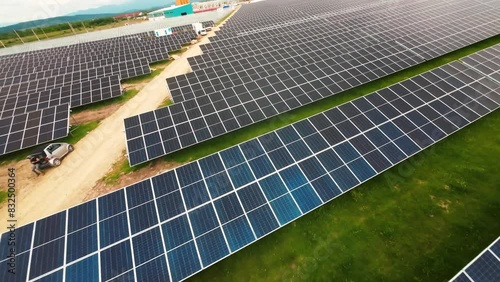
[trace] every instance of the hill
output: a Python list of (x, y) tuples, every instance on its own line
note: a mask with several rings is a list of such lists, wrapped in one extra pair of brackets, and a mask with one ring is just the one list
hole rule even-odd
[(110, 17), (120, 13), (108, 13), (106, 14), (87, 14), (68, 16), (63, 16), (46, 19), (37, 20), (25, 22), (20, 23), (3, 27), (0, 27), (0, 33), (9, 32), (13, 30), (20, 30), (38, 27), (42, 27), (54, 25), (69, 22), (76, 22), (95, 19), (99, 18)]

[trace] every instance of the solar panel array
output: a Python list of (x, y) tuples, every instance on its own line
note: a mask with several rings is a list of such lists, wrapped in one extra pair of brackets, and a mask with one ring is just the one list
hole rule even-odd
[[(463, 63), (455, 61), (451, 63), (240, 144), (203, 158), (21, 227), (16, 230), (18, 281), (44, 279), (55, 281), (133, 281), (180, 281), (211, 265), (355, 187), (380, 173), (452, 134), (500, 107), (500, 85), (491, 78)], [(478, 53), (483, 64), (499, 63), (497, 53), (500, 49), (498, 45)], [(6, 259), (0, 262), (0, 281), (8, 278)], [(8, 240), (9, 232), (0, 236), (0, 244)], [(6, 248), (0, 248), (0, 257), (7, 257)]]
[(453, 278), (449, 281), (456, 282), (487, 282), (500, 281), (500, 236), (487, 248), (479, 255), (475, 258), (462, 270)]
[(47, 142), (67, 136), (69, 127), (69, 104), (63, 104), (55, 106), (47, 107), (43, 109), (37, 110), (22, 114), (6, 117), (0, 119), (0, 155)]
[[(170, 58), (167, 52), (180, 49), (182, 44), (188, 42), (197, 35), (195, 33), (192, 29), (169, 36), (157, 38), (146, 32), (103, 40), (76, 44), (67, 46), (15, 54), (0, 57), (0, 117), (5, 124), (12, 120), (23, 120), (27, 114), (41, 113), (43, 109), (49, 109), (61, 105), (69, 104), (69, 107), (59, 107), (68, 111), (60, 116), (68, 116), (70, 108), (76, 107), (116, 97), (122, 94), (120, 80), (145, 74), (150, 73), (150, 63)], [(0, 154), (11, 152), (13, 148), (21, 149), (52, 140), (41, 136), (35, 144), (30, 140), (35, 140), (30, 134), (34, 129), (26, 127), (23, 132), (3, 132), (6, 136), (13, 135), (25, 134), (30, 141), (20, 141), (17, 137), (5, 139), (5, 152), (0, 150)], [(60, 128), (55, 128), (51, 138), (55, 139), (68, 135), (69, 126), (62, 136)], [(68, 125), (67, 118), (57, 123)], [(17, 126), (11, 129), (20, 130)]]
[(194, 72), (166, 79), (175, 105), (127, 118), (125, 123), (128, 157), (131, 165), (136, 165), (224, 134), (363, 84), (498, 34), (500, 27), (500, 9), (486, 3), (462, 0), (446, 1), (318, 1), (305, 3), (293, 0), (284, 1), (265, 1), (243, 6), (206, 45), (202, 45), (205, 54), (189, 59)]

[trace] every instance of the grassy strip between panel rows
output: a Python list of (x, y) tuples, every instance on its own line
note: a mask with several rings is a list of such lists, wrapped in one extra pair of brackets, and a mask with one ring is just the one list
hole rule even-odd
[(188, 148), (173, 153), (160, 159), (182, 163), (201, 158), (208, 155), (274, 130), (292, 123), (309, 117), (341, 104), (352, 100), (414, 76), (458, 59), (496, 44), (500, 43), (500, 36), (496, 36), (440, 57), (385, 77), (332, 96), (328, 97), (316, 102), (303, 106), (297, 109), (293, 110), (226, 134), (216, 138), (205, 141)]
[(288, 225), (194, 276), (190, 281), (447, 281), (500, 235), (500, 197), (498, 165), (500, 154), (500, 111), (496, 111), (426, 150), (407, 160), (327, 204), (296, 220)]

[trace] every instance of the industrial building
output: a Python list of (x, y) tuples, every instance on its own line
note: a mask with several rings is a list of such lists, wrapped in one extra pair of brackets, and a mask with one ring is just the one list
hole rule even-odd
[(153, 11), (147, 14), (149, 20), (160, 20), (165, 18), (169, 18), (181, 16), (189, 15), (194, 13), (193, 8), (191, 4), (184, 4), (186, 5), (177, 6), (173, 6)]
[(229, 7), (229, 5), (235, 5), (233, 4), (240, 2), (237, 0), (216, 0), (214, 1), (196, 2), (191, 4), (195, 13), (196, 13), (215, 10), (219, 8)]
[(175, 3), (176, 6), (180, 6), (183, 5), (188, 4), (191, 2), (188, 0), (176, 0)]

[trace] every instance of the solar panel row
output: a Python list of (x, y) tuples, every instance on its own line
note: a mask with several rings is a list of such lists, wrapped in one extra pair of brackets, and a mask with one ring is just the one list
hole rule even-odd
[(449, 281), (454, 282), (485, 282), (500, 281), (500, 237), (499, 237), (479, 255), (475, 258), (462, 270), (454, 277)]
[[(336, 107), (319, 114), (132, 185), (27, 225), (16, 230), (17, 262), (19, 279), (63, 279), (67, 281), (84, 278), (88, 281), (134, 280), (141, 281), (180, 281), (207, 267), (344, 193), (389, 168), (441, 140), (500, 107), (500, 85), (460, 62), (454, 62)], [(0, 243), (8, 239), (9, 233), (1, 235)], [(0, 257), (7, 257), (5, 248), (0, 250)], [(3, 280), (8, 272), (4, 268), (0, 273)], [(8, 267), (3, 260), (0, 267)]]
[(3, 118), (59, 105), (69, 103), (71, 108), (73, 108), (97, 102), (116, 97), (121, 96), (122, 92), (120, 82), (118, 75), (112, 75), (81, 82), (78, 82), (57, 88), (53, 88), (39, 92), (34, 92), (22, 95), (12, 95), (0, 96), (0, 118)]
[[(421, 62), (418, 57), (400, 47), (388, 45), (386, 50), (380, 50), (377, 62), (356, 67), (345, 70), (340, 69), (343, 63), (350, 64), (344, 61), (327, 61), (307, 67), (292, 68), (284, 74), (274, 74), (269, 77), (258, 79), (257, 75), (247, 77), (239, 80), (235, 78), (225, 81), (230, 84), (240, 83), (237, 81), (249, 81), (240, 86), (231, 87), (211, 94), (203, 95), (203, 90), (192, 91), (202, 96), (126, 119), (125, 126), (129, 159), (131, 166), (164, 155), (243, 127), (323, 98), (336, 94), (365, 82), (379, 78), (402, 69), (406, 66)], [(488, 57), (497, 56), (499, 51), (493, 47)], [(207, 92), (211, 92), (214, 87), (207, 86)], [(390, 54), (389, 58), (383, 55), (387, 50)]]
[(67, 136), (69, 128), (69, 103), (61, 105), (50, 107), (40, 110), (32, 111), (28, 113), (12, 116), (0, 119), (0, 155), (6, 154), (18, 150), (44, 143), (49, 141)]
[[(66, 136), (69, 129), (68, 123), (69, 107), (76, 107), (116, 97), (122, 94), (120, 80), (145, 74), (150, 73), (149, 63), (169, 58), (168, 50), (180, 49), (182, 44), (194, 38), (194, 30), (166, 37), (158, 38), (149, 36), (147, 32), (133, 36), (125, 36), (111, 39), (42, 50), (0, 57), (0, 63), (2, 67), (0, 71), (0, 116), (3, 126), (0, 155), (8, 153)], [(51, 118), (51, 109), (59, 112), (57, 120), (52, 121), (55, 127), (44, 123)], [(47, 116), (41, 124), (37, 124), (36, 118)]]

